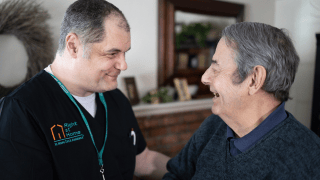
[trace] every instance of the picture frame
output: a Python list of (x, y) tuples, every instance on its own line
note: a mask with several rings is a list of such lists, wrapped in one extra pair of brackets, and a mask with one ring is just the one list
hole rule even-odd
[(191, 96), (189, 92), (188, 87), (187, 79), (185, 78), (174, 78), (174, 84), (178, 94), (179, 100), (180, 101), (186, 101), (191, 100)]
[(188, 69), (189, 55), (186, 53), (178, 53), (178, 70), (181, 70)]
[[(151, 97), (151, 104), (159, 104), (160, 102), (160, 98), (155, 96), (156, 97)], [(153, 90), (149, 92), (151, 96), (153, 96), (157, 94), (158, 94), (158, 90), (156, 89)]]
[(125, 79), (124, 77), (125, 87), (126, 85), (127, 96), (131, 104), (131, 105), (135, 105), (139, 103), (140, 101), (136, 85), (135, 80), (135, 78), (133, 77), (126, 77)]
[(210, 61), (209, 54), (209, 49), (203, 49), (198, 55), (198, 69), (205, 69), (209, 68), (207, 66), (208, 63), (209, 65), (208, 61)]

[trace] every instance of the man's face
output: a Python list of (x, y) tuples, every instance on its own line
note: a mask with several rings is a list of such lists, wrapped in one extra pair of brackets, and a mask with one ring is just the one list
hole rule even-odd
[(226, 45), (224, 38), (222, 38), (219, 42), (215, 53), (212, 59), (212, 63), (211, 65), (202, 76), (202, 83), (210, 86), (210, 91), (214, 94), (212, 110), (213, 113), (222, 117), (231, 117), (242, 111), (241, 110), (244, 106), (245, 102), (245, 98), (247, 94), (245, 90), (245, 83), (238, 84), (234, 84), (232, 80), (235, 78), (233, 73), (237, 70), (237, 66), (234, 60), (235, 56), (232, 49)]
[(82, 57), (83, 51), (83, 45), (79, 49), (79, 54), (78, 58), (77, 65), (75, 65), (78, 69), (78, 78), (79, 82), (77, 82), (85, 91), (90, 92), (103, 92), (112, 90), (117, 88), (117, 78), (121, 71), (127, 70), (127, 64), (125, 60), (125, 53), (130, 49), (131, 45), (131, 41), (130, 32), (126, 32), (123, 28), (118, 27), (119, 19), (112, 17), (108, 18), (105, 24), (105, 31), (106, 35), (102, 42), (90, 44), (91, 51), (89, 51), (90, 56), (88, 60)]

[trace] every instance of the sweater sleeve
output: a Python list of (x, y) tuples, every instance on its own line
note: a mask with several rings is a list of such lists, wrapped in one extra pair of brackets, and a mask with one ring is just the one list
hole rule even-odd
[(195, 172), (196, 161), (197, 157), (195, 142), (195, 135), (197, 134), (194, 134), (186, 145), (181, 151), (178, 155), (171, 159), (167, 164), (167, 170), (169, 171), (163, 178), (163, 179), (168, 180), (175, 179), (188, 180), (192, 178)]
[(195, 174), (197, 169), (197, 163), (199, 156), (203, 153), (203, 149), (207, 146), (207, 144), (211, 139), (215, 133), (220, 133), (218, 130), (226, 129), (226, 126), (218, 116), (212, 115), (206, 118), (199, 128), (193, 135), (185, 146), (176, 157), (172, 158), (167, 164), (167, 170), (169, 171), (162, 179), (168, 180), (173, 179), (190, 180)]
[(0, 103), (0, 174), (1, 180), (23, 179), (26, 180), (44, 180), (42, 179), (51, 180), (54, 178), (53, 172), (52, 159), (40, 127), (36, 123), (32, 114), (25, 105), (12, 98), (4, 98)]

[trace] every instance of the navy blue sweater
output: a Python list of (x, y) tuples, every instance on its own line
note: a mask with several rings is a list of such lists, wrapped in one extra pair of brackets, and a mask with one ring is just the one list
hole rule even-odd
[(314, 179), (320, 180), (320, 138), (315, 134), (295, 119), (291, 114), (287, 112), (288, 117), (274, 128), (253, 146), (244, 152), (236, 156), (231, 156), (229, 150), (229, 143), (226, 137), (227, 126), (221, 118), (213, 114), (205, 120), (197, 131), (178, 155), (170, 160), (167, 165), (168, 172), (162, 179), (191, 179), (195, 180), (216, 179), (222, 180), (237, 179), (243, 180), (250, 179), (291, 179)]

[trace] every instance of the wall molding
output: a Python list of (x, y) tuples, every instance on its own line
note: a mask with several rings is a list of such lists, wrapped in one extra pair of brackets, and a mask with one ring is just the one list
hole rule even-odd
[(175, 102), (156, 104), (146, 104), (142, 103), (137, 105), (132, 106), (136, 117), (140, 117), (147, 116), (156, 115), (167, 114), (183, 112), (189, 111), (202, 110), (207, 109), (211, 109), (213, 102), (211, 98), (209, 99), (203, 99), (195, 100), (180, 102)]

